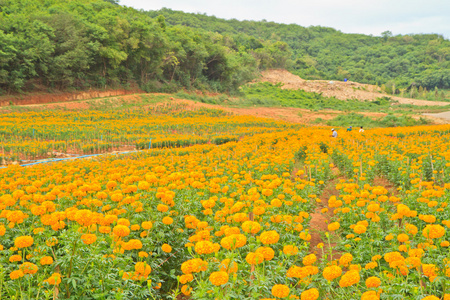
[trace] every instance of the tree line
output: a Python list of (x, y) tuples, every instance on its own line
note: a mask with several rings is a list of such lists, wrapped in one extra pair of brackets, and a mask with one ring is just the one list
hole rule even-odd
[(165, 8), (160, 10), (146, 12), (150, 16), (155, 17), (161, 15), (165, 17), (168, 24), (187, 26), (193, 28), (201, 28), (209, 31), (231, 36), (248, 47), (258, 48), (262, 41), (281, 41), (287, 43), (292, 53), (288, 63), (289, 68), (296, 74), (306, 79), (317, 79), (342, 80), (346, 78), (353, 81), (387, 86), (402, 89), (422, 86), (430, 90), (435, 88), (444, 89), (450, 89), (450, 41), (439, 34), (423, 34), (395, 35), (388, 31), (383, 32), (381, 36), (374, 36), (359, 34), (346, 34), (332, 28), (318, 26), (304, 27), (293, 24), (282, 24), (264, 21), (239, 21), (235, 19), (226, 20), (203, 14), (186, 13)]
[(260, 68), (275, 67), (284, 67), (291, 56), (291, 50), (285, 42), (275, 41), (261, 41), (258, 48), (244, 47), (230, 35), (181, 25), (167, 25), (164, 16), (153, 17), (144, 12), (118, 5), (115, 0), (73, 0), (69, 1), (55, 0), (0, 0), (0, 94), (11, 93), (23, 91), (65, 89), (86, 89), (92, 87), (138, 86), (148, 91), (173, 91), (182, 88), (206, 89), (223, 92), (236, 90), (238, 86), (254, 78)]

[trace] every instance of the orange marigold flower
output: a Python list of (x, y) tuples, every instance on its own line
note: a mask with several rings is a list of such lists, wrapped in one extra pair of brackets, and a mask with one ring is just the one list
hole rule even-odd
[(306, 267), (307, 266), (314, 264), (316, 262), (317, 258), (315, 254), (310, 254), (306, 256), (303, 259), (303, 263)]
[(247, 263), (248, 263), (251, 265), (256, 265), (261, 263), (264, 262), (264, 255), (261, 253), (255, 253), (251, 252), (247, 254), (246, 259)]
[(95, 234), (84, 234), (81, 236), (81, 240), (82, 240), (84, 244), (88, 245), (92, 244), (96, 241), (97, 237)]
[(172, 251), (172, 247), (171, 246), (167, 244), (163, 244), (161, 248), (164, 252), (169, 253)]
[(288, 286), (281, 284), (277, 284), (273, 286), (271, 291), (273, 296), (280, 298), (284, 298), (288, 296), (290, 292), (290, 290)]
[(140, 275), (146, 277), (150, 274), (152, 270), (150, 266), (145, 262), (137, 262), (135, 266), (135, 271)]
[(50, 256), (45, 256), (40, 259), (40, 264), (43, 265), (49, 265), (53, 263), (53, 258)]
[(297, 247), (293, 245), (287, 245), (283, 247), (283, 253), (286, 255), (294, 255), (298, 253), (298, 247)]
[(330, 223), (328, 226), (328, 230), (331, 231), (335, 231), (339, 229), (340, 227), (340, 223), (338, 222), (332, 222), (334, 223)]
[(179, 277), (179, 282), (182, 284), (186, 284), (187, 282), (191, 282), (194, 278), (192, 274), (184, 274)]
[(24, 274), (34, 274), (38, 271), (38, 267), (34, 264), (29, 262), (26, 262), (21, 265), (20, 266), (20, 271), (21, 269)]
[(49, 278), (44, 281), (48, 283), (51, 285), (58, 285), (61, 281), (61, 275), (58, 273), (53, 273)]
[(421, 299), (423, 300), (439, 300), (441, 299), (437, 297), (432, 295), (430, 296), (428, 296)]
[(16, 271), (12, 271), (10, 274), (10, 278), (13, 280), (20, 278), (24, 276), (24, 274), (22, 270), (14, 270)]
[(220, 271), (222, 271), (230, 273), (236, 273), (238, 270), (238, 265), (236, 262), (232, 262), (230, 267), (230, 259), (225, 259), (219, 264)]
[(441, 237), (445, 235), (445, 228), (440, 225), (427, 225), (423, 230), (422, 232), (424, 237), (431, 239), (441, 238)]
[(325, 267), (323, 271), (323, 277), (329, 281), (334, 280), (334, 279), (339, 277), (342, 273), (342, 269), (338, 266), (332, 265), (334, 266)]
[(400, 242), (405, 242), (409, 240), (409, 236), (406, 234), (400, 234), (397, 236), (397, 240)]
[(9, 259), (10, 262), (17, 262), (22, 260), (22, 257), (19, 255), (12, 255)]
[(16, 238), (14, 243), (16, 248), (24, 248), (28, 247), (32, 245), (34, 241), (32, 237), (30, 236), (21, 236)]
[(380, 299), (377, 293), (378, 292), (372, 291), (368, 291), (364, 293), (363, 294), (361, 298), (361, 300), (378, 300)]
[(319, 291), (315, 288), (311, 288), (313, 289), (306, 290), (301, 293), (301, 300), (315, 300), (319, 298)]
[(148, 221), (145, 221), (144, 223), (143, 221), (141, 225), (143, 229), (148, 230), (152, 228), (153, 226), (152, 222)]
[(261, 242), (265, 245), (274, 244), (278, 242), (280, 237), (278, 233), (275, 231), (266, 231), (262, 232), (259, 238)]
[(381, 280), (377, 277), (370, 277), (366, 279), (365, 283), (367, 288), (376, 288), (380, 286), (381, 284)]
[(258, 253), (262, 253), (264, 257), (265, 260), (268, 261), (272, 260), (275, 254), (274, 250), (272, 248), (268, 247), (260, 247), (254, 252)]
[(113, 234), (119, 237), (124, 237), (129, 235), (130, 234), (130, 230), (127, 226), (118, 224), (120, 225), (116, 225), (113, 229)]
[(244, 232), (254, 234), (258, 233), (261, 229), (261, 225), (257, 222), (251, 221), (246, 221), (242, 224), (242, 228)]
[(342, 256), (341, 257), (339, 260), (339, 264), (343, 266), (348, 266), (353, 259), (353, 256), (349, 253), (347, 253)]
[(350, 270), (352, 271), (349, 271), (342, 276), (339, 282), (340, 287), (347, 287), (357, 283), (360, 281), (360, 277), (359, 272), (355, 270)]
[(166, 225), (171, 225), (173, 223), (173, 219), (170, 217), (164, 217), (162, 220), (162, 222)]
[(217, 286), (219, 286), (227, 283), (229, 279), (229, 276), (227, 272), (220, 271), (218, 272), (214, 272), (210, 274), (209, 279), (211, 283)]
[(355, 226), (354, 227), (353, 229), (355, 233), (360, 234), (365, 233), (367, 229), (367, 227), (363, 225), (359, 224)]

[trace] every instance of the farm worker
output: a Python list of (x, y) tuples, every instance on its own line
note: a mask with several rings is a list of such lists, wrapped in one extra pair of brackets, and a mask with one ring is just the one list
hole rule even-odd
[(347, 129), (348, 133), (350, 131), (352, 131), (352, 126), (351, 126), (348, 128)]
[(330, 130), (332, 130), (332, 137), (335, 138), (338, 136), (337, 132), (334, 128)]
[(359, 132), (362, 133), (364, 132), (363, 126), (361, 126)]

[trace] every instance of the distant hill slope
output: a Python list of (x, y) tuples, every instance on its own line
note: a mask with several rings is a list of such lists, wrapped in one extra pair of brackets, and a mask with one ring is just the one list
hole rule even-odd
[(381, 97), (389, 97), (401, 104), (410, 104), (418, 106), (446, 106), (450, 104), (449, 102), (421, 100), (391, 96), (381, 92), (380, 88), (374, 85), (366, 84), (361, 84), (356, 82), (348, 81), (347, 82), (341, 81), (315, 80), (305, 80), (283, 69), (272, 69), (261, 72), (262, 77), (255, 81), (258, 82), (269, 82), (273, 84), (282, 83), (282, 89), (299, 89), (311, 92), (319, 93), (327, 97), (334, 97), (343, 100), (351, 99), (366, 100), (375, 100)]
[(340, 80), (347, 78), (354, 81), (380, 85), (385, 84), (388, 91), (408, 88), (413, 85), (425, 87), (429, 89), (440, 88), (450, 89), (450, 41), (437, 34), (417, 34), (393, 36), (390, 32), (386, 32), (380, 37), (371, 36), (360, 34), (346, 34), (331, 28), (316, 26), (307, 28), (293, 24), (281, 24), (263, 21), (250, 21), (226, 20), (203, 14), (186, 13), (167, 9), (147, 12), (151, 17), (164, 16), (167, 23), (173, 25), (181, 25), (208, 30), (233, 37), (236, 42), (236, 47), (255, 49), (262, 46), (262, 41), (269, 40), (286, 42), (292, 51), (292, 59), (290, 65), (294, 73), (308, 79), (317, 79)]

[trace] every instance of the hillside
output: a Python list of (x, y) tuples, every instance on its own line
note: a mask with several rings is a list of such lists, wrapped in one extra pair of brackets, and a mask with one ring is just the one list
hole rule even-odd
[(284, 42), (289, 45), (292, 55), (289, 65), (295, 73), (306, 79), (342, 80), (347, 78), (353, 81), (380, 85), (385, 84), (388, 90), (401, 92), (401, 89), (409, 89), (412, 85), (425, 87), (429, 90), (436, 87), (446, 89), (450, 88), (450, 41), (437, 34), (393, 35), (389, 32), (385, 32), (381, 37), (358, 34), (346, 34), (331, 28), (316, 26), (307, 28), (293, 24), (281, 24), (263, 21), (250, 21), (226, 20), (203, 14), (186, 13), (167, 9), (162, 9), (158, 11), (151, 11), (147, 14), (153, 17), (163, 15), (168, 24), (188, 26), (194, 28), (200, 28), (225, 35), (231, 36), (239, 43), (237, 47), (244, 47), (252, 49), (258, 49), (263, 41), (271, 40)]

